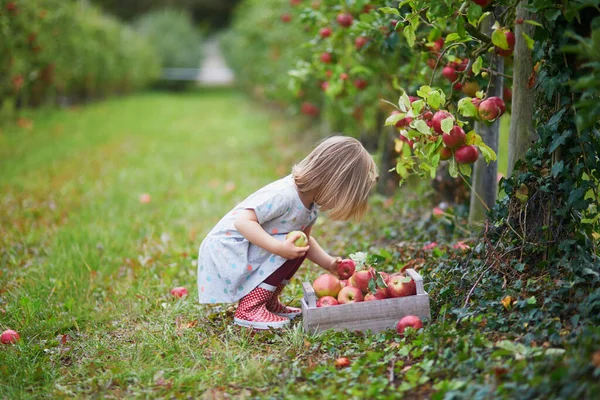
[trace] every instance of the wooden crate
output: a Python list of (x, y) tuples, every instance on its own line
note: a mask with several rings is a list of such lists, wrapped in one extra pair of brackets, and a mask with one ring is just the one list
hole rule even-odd
[(377, 332), (387, 329), (394, 328), (399, 320), (406, 315), (414, 315), (424, 319), (430, 318), (430, 307), (428, 294), (424, 291), (422, 277), (413, 269), (406, 269), (407, 274), (415, 281), (417, 294), (412, 296), (346, 304), (318, 308), (316, 305), (317, 297), (311, 284), (307, 282), (303, 282), (304, 297), (301, 301), (302, 306), (303, 326), (306, 332), (315, 333), (330, 329), (338, 331), (345, 330), (353, 330)]

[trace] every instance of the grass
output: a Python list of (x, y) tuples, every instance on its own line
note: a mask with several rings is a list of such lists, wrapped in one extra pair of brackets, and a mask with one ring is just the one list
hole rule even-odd
[[(538, 279), (528, 279), (521, 289), (482, 279), (467, 308), (460, 308), (483, 262), (475, 258), (469, 268), (455, 262), (462, 255), (450, 245), (465, 235), (466, 208), (450, 208), (443, 217), (432, 217), (429, 188), (421, 184), (408, 184), (392, 198), (372, 197), (371, 210), (361, 224), (332, 223), (320, 217), (313, 233), (331, 254), (347, 255), (358, 250), (378, 254), (387, 259), (383, 268), (391, 273), (408, 264), (420, 270), (431, 298), (432, 318), (421, 331), (400, 338), (392, 329), (375, 335), (353, 332), (305, 334), (299, 320), (281, 332), (255, 332), (231, 325), (234, 305), (201, 306), (197, 302), (195, 254), (204, 235), (226, 211), (258, 188), (285, 174), (315, 140), (284, 116), (269, 114), (235, 91), (217, 90), (179, 94), (151, 92), (68, 110), (37, 110), (24, 115), (20, 125), (5, 125), (0, 132), (0, 330), (17, 329), (23, 339), (15, 346), (0, 346), (0, 399), (49, 398), (342, 398), (362, 399), (387, 398), (596, 398), (591, 393), (600, 393), (599, 327), (563, 320), (546, 301)], [(304, 266), (284, 294), (284, 301), (297, 300), (301, 295), (300, 281), (313, 280), (321, 271), (314, 265)], [(173, 286), (187, 286), (190, 296), (175, 300), (169, 292)], [(352, 367), (337, 370), (332, 363), (338, 356), (350, 357)], [(428, 253), (422, 245), (435, 240), (439, 247)], [(141, 194), (150, 194), (150, 203), (139, 202)], [(503, 302), (507, 294), (515, 300), (508, 308)], [(557, 283), (544, 275), (548, 288)]]
[[(221, 383), (261, 385), (275, 376), (263, 370), (250, 334), (233, 328), (223, 321), (211, 322), (202, 317), (207, 313), (195, 301), (195, 256), (203, 236), (225, 212), (251, 192), (287, 171), (296, 155), (267, 114), (253, 107), (242, 95), (228, 90), (182, 94), (148, 93), (67, 110), (34, 111), (24, 117), (32, 122), (30, 130), (7, 124), (0, 133), (0, 173), (2, 184), (0, 215), (2, 225), (0, 271), (0, 329), (17, 329), (23, 337), (20, 346), (0, 350), (0, 398), (54, 397), (107, 394), (117, 397), (143, 395), (169, 387), (170, 392), (200, 393)], [(182, 284), (190, 290), (189, 300), (174, 301), (168, 293), (171, 287)], [(139, 200), (142, 193), (151, 194), (151, 202), (143, 205)], [(302, 341), (292, 336), (281, 339), (302, 345)]]

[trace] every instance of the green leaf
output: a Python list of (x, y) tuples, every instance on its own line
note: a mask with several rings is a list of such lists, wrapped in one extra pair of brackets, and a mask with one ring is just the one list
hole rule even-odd
[(424, 107), (424, 101), (422, 100), (417, 100), (412, 103), (412, 107), (415, 114), (416, 115), (420, 114)]
[(537, 302), (536, 298), (533, 296), (531, 296), (531, 297), (527, 299), (527, 304), (532, 305), (536, 304)]
[(454, 119), (451, 117), (447, 117), (441, 121), (441, 127), (443, 132), (448, 134), (453, 127), (454, 125)]
[(552, 166), (552, 168), (551, 172), (553, 177), (555, 177), (561, 172), (564, 170), (564, 161), (562, 160)]
[(477, 117), (478, 113), (476, 106), (472, 103), (472, 99), (469, 97), (465, 97), (461, 99), (460, 99), (458, 103), (458, 110), (461, 115), (465, 117)]
[(458, 166), (455, 158), (453, 156), (451, 159), (450, 157), (449, 172), (450, 176), (454, 178), (458, 177)]
[(483, 60), (481, 56), (479, 56), (474, 62), (472, 66), (472, 70), (475, 75), (475, 76), (479, 74), (481, 70), (483, 64)]
[(442, 32), (438, 27), (434, 27), (430, 32), (427, 39), (430, 43), (435, 41), (441, 37), (442, 33)]
[(384, 288), (387, 287), (387, 286), (381, 274), (377, 273), (377, 280), (376, 282), (378, 287)]
[(529, 188), (523, 183), (522, 183), (515, 193), (515, 197), (517, 197), (522, 204), (526, 203), (529, 198)]
[(432, 91), (427, 98), (427, 102), (429, 106), (437, 110), (440, 106), (442, 102), (442, 98), (440, 92), (436, 91)]
[(390, 14), (399, 16), (400, 14), (398, 9), (397, 8), (387, 7), (382, 7), (377, 10), (385, 14)]
[(427, 99), (432, 90), (432, 89), (430, 86), (424, 85), (417, 90), (417, 95), (422, 98)]
[(523, 36), (526, 42), (527, 46), (530, 50), (533, 50), (534, 46), (534, 40), (528, 36), (525, 32), (522, 32), (522, 36)]
[(414, 47), (416, 38), (415, 31), (414, 27), (411, 25), (409, 25), (404, 28), (403, 33), (407, 41), (407, 43), (410, 47)]
[(368, 283), (368, 287), (370, 292), (374, 294), (377, 290), (375, 279), (371, 278)]
[(419, 132), (426, 135), (430, 136), (432, 134), (431, 130), (425, 121), (421, 120), (414, 120), (411, 124), (411, 126)]
[(405, 114), (403, 113), (399, 113), (391, 115), (386, 119), (385, 124), (385, 126), (393, 126), (399, 121), (405, 117)]
[(406, 112), (412, 108), (411, 105), (410, 99), (407, 94), (406, 92), (403, 92), (399, 99), (398, 104), (399, 107), (401, 111)]
[(544, 26), (536, 21), (532, 20), (524, 20), (523, 22), (531, 25), (539, 27), (543, 27)]
[(459, 164), (459, 169), (462, 175), (463, 175), (467, 177), (471, 176), (472, 168), (470, 164)]
[(496, 29), (492, 34), (492, 43), (496, 46), (502, 49), (508, 49), (509, 47), (506, 37), (505, 32), (503, 29)]
[(457, 20), (457, 30), (458, 34), (461, 38), (465, 38), (466, 37), (465, 22), (463, 18), (461, 17), (460, 16)]
[(446, 36), (445, 43), (448, 43), (456, 41), (461, 39), (460, 35), (457, 33), (451, 33)]

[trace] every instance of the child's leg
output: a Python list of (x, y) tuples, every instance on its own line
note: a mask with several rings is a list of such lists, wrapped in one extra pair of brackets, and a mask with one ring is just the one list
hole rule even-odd
[(268, 310), (280, 316), (283, 316), (289, 318), (293, 318), (301, 313), (301, 309), (294, 307), (290, 307), (283, 304), (279, 301), (279, 296), (289, 281), (297, 271), (306, 257), (302, 257), (294, 260), (289, 260), (285, 263), (277, 270), (267, 278), (264, 282), (277, 287), (269, 301), (268, 301), (266, 306)]

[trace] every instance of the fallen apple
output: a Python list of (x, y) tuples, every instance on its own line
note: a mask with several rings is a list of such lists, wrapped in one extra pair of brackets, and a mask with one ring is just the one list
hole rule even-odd
[(3, 344), (14, 344), (20, 339), (20, 335), (16, 331), (9, 329), (10, 330), (5, 330), (0, 336), (0, 342)]
[(342, 261), (338, 263), (337, 268), (337, 272), (340, 279), (348, 280), (354, 273), (355, 271), (355, 262), (351, 259), (343, 259)]
[(339, 279), (333, 275), (329, 274), (324, 274), (315, 279), (313, 283), (313, 288), (316, 294), (319, 298), (326, 296), (336, 297), (340, 291), (341, 287)]
[(286, 240), (290, 239), (289, 238), (299, 234), (300, 236), (293, 242), (295, 246), (300, 247), (306, 247), (308, 244), (308, 239), (305, 233), (301, 231), (290, 231), (286, 236)]
[(139, 202), (143, 204), (147, 204), (151, 202), (151, 195), (147, 193), (143, 193), (145, 194), (140, 195)]
[(410, 327), (417, 330), (423, 327), (423, 323), (419, 317), (413, 315), (409, 315), (404, 317), (399, 320), (396, 326), (396, 330), (399, 334), (403, 336), (406, 328)]
[(344, 357), (340, 357), (335, 360), (334, 365), (337, 368), (345, 368), (350, 366), (350, 361), (348, 358)]
[(336, 298), (332, 296), (323, 296), (316, 302), (317, 307), (323, 307), (334, 306), (339, 304)]
[(178, 297), (180, 298), (188, 295), (188, 292), (186, 288), (184, 287), (176, 287), (171, 290), (171, 294), (176, 297)]
[(360, 302), (364, 300), (362, 291), (358, 288), (351, 286), (346, 286), (339, 291), (337, 298), (339, 304), (347, 304), (351, 303)]

